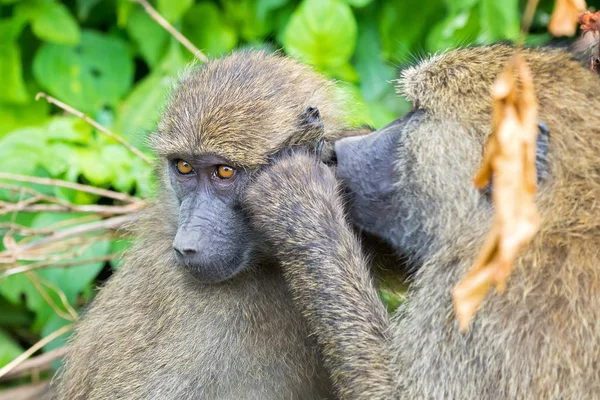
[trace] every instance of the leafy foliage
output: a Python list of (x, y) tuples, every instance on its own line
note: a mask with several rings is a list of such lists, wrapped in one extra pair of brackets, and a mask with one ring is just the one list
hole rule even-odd
[[(145, 135), (155, 128), (165, 98), (179, 71), (193, 59), (191, 55), (138, 5), (128, 0), (0, 0), (0, 171), (86, 183), (146, 198), (151, 195), (152, 180), (150, 167), (122, 146), (98, 132), (79, 119), (65, 116), (55, 107), (34, 99), (35, 93), (41, 90), (82, 111), (145, 151)], [(272, 50), (279, 49), (310, 64), (338, 82), (353, 98), (351, 117), (354, 124), (381, 127), (408, 110), (409, 105), (397, 96), (391, 83), (401, 65), (413, 62), (425, 54), (461, 45), (516, 38), (524, 2), (517, 0), (425, 0), (417, 1), (367, 0), (157, 0), (152, 3), (157, 10), (210, 58), (218, 57), (238, 47), (265, 47)], [(31, 273), (12, 275), (0, 280), (0, 368), (17, 355), (32, 341), (70, 322), (62, 316), (70, 308), (79, 311), (91, 296), (101, 271), (118, 266), (117, 260), (65, 268), (47, 268)], [(39, 212), (0, 215), (0, 223), (14, 223), (42, 229), (62, 224), (72, 225), (85, 215)], [(58, 187), (28, 186), (74, 204), (108, 204), (101, 196)], [(85, 248), (77, 257), (85, 259), (123, 251), (127, 241), (108, 238)], [(534, 23), (535, 36), (544, 41), (552, 0), (544, 0), (538, 10)], [(45, 284), (50, 302), (41, 295), (34, 282)], [(14, 199), (15, 194), (0, 188), (0, 200)], [(60, 345), (55, 342), (45, 349)]]

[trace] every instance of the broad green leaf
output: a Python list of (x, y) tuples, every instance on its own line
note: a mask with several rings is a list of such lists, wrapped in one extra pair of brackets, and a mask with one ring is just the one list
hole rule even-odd
[(181, 18), (193, 4), (195, 0), (157, 0), (157, 9), (160, 14), (166, 19), (170, 22), (175, 22), (180, 20)]
[(129, 89), (133, 80), (133, 63), (128, 51), (127, 44), (120, 39), (92, 31), (83, 31), (81, 38), (81, 43), (74, 48), (63, 45), (52, 44), (48, 43), (42, 46), (35, 56), (33, 67), (34, 75), (39, 83), (54, 96), (67, 103), (85, 112), (93, 112), (107, 105), (114, 105)]
[(135, 8), (127, 20), (127, 31), (138, 47), (140, 53), (150, 67), (154, 67), (164, 55), (167, 50), (169, 42), (169, 34), (159, 25), (141, 8)]
[(47, 124), (47, 138), (50, 140), (63, 141), (72, 143), (85, 145), (90, 143), (93, 139), (91, 126), (86, 122), (81, 119), (73, 117), (55, 117)]
[(34, 2), (27, 2), (22, 4), (31, 4), (38, 8), (34, 12), (34, 17), (32, 20), (32, 30), (36, 36), (43, 40), (59, 44), (74, 45), (78, 43), (80, 39), (80, 31), (77, 22), (65, 5), (59, 2), (45, 2), (38, 1)]
[(48, 120), (49, 104), (44, 101), (34, 101), (22, 105), (0, 104), (0, 138), (14, 130), (28, 126), (39, 126)]
[(477, 42), (480, 30), (478, 7), (468, 10), (464, 10), (457, 14), (450, 15), (444, 20), (433, 28), (430, 32), (427, 38), (427, 49), (432, 52), (441, 50), (445, 50), (459, 46)]
[[(23, 294), (25, 298), (25, 306), (36, 314), (33, 330), (37, 332), (42, 330), (55, 314), (54, 310), (44, 299), (29, 278), (24, 274), (17, 274), (5, 278), (0, 284), (0, 292), (6, 299), (15, 304), (20, 304)], [(105, 263), (97, 262), (80, 266), (65, 268), (50, 268), (34, 271), (35, 275), (58, 288), (63, 292), (71, 306), (75, 307), (78, 294), (89, 286), (102, 268)], [(40, 213), (33, 219), (31, 226), (35, 228), (46, 228), (54, 226), (58, 223), (79, 218), (86, 214), (62, 213)], [(79, 256), (70, 259), (70, 261), (87, 259), (106, 255), (110, 246), (109, 241), (101, 241), (93, 244)], [(59, 297), (53, 290), (46, 290), (47, 294), (51, 297), (56, 305), (64, 310)], [(59, 230), (69, 228), (65, 226)]]
[(27, 20), (25, 18), (14, 16), (9, 19), (0, 19), (0, 43), (5, 43), (14, 41), (18, 38), (26, 24)]
[(357, 33), (356, 21), (349, 6), (340, 0), (304, 0), (300, 6), (295, 12), (289, 22), (284, 37), (284, 48), (288, 54), (321, 68), (333, 68), (341, 66), (348, 62), (354, 51)]
[[(61, 328), (72, 323), (71, 321), (62, 318), (58, 315), (54, 314), (45, 324), (41, 332), (41, 336), (45, 337), (51, 334)], [(55, 339), (43, 347), (43, 352), (48, 352), (59, 348), (67, 344), (69, 338), (73, 331), (72, 330), (60, 336)]]
[(237, 43), (237, 35), (234, 29), (226, 24), (221, 12), (215, 4), (209, 3), (200, 3), (191, 8), (186, 14), (183, 19), (183, 34), (201, 50), (207, 54), (214, 56), (219, 56), (232, 50)]
[(23, 104), (29, 101), (30, 99), (24, 83), (21, 62), (21, 52), (16, 42), (9, 41), (0, 43), (0, 77), (2, 77), (2, 90), (0, 90), (0, 102)]
[(26, 175), (30, 175), (34, 173), (42, 156), (40, 150), (45, 144), (46, 140), (44, 128), (23, 128), (10, 133), (4, 136), (0, 141), (0, 171)]
[(407, 62), (416, 50), (422, 50), (425, 36), (431, 25), (437, 23), (443, 13), (443, 6), (436, 0), (423, 0), (419, 3), (418, 8), (412, 2), (389, 0), (384, 0), (381, 9), (379, 27), (382, 49), (382, 54), (384, 58), (395, 63), (403, 63)]
[(373, 101), (377, 99), (387, 91), (391, 84), (389, 81), (395, 78), (397, 74), (395, 68), (383, 59), (380, 40), (377, 25), (370, 15), (361, 19), (359, 25), (359, 30), (355, 60), (356, 69), (360, 77), (360, 86), (363, 97), (367, 101)]
[(352, 6), (357, 8), (361, 8), (364, 7), (373, 2), (373, 0), (345, 0), (348, 4)]
[(108, 186), (114, 177), (114, 173), (109, 166), (106, 165), (98, 147), (93, 147), (91, 148), (77, 148), (77, 156), (80, 169), (82, 176), (93, 185), (98, 186)]
[(24, 350), (18, 343), (7, 334), (4, 330), (0, 329), (0, 368), (6, 365), (20, 355)]
[(118, 270), (122, 266), (123, 258), (123, 253), (131, 246), (132, 240), (128, 238), (121, 238), (113, 241), (112, 240), (109, 254), (121, 254), (121, 256), (110, 261), (111, 266), (114, 270)]
[(139, 82), (120, 106), (115, 126), (115, 130), (125, 137), (129, 143), (139, 148), (145, 147), (148, 132), (154, 130), (159, 119), (169, 91), (175, 82), (177, 74), (186, 64), (181, 52), (180, 46), (176, 43), (171, 45), (170, 50), (155, 71)]
[(273, 21), (269, 18), (270, 14), (269, 12), (264, 13), (264, 8), (259, 16), (258, 0), (221, 0), (224, 11), (224, 15), (229, 25), (235, 27), (239, 34), (244, 40), (249, 42), (261, 40), (273, 30)]
[(93, 8), (100, 4), (102, 0), (78, 0), (76, 1), (77, 9), (77, 16), (79, 20), (84, 21), (88, 18), (89, 15)]
[(373, 124), (371, 118), (370, 118), (364, 101), (361, 96), (360, 91), (357, 86), (344, 82), (337, 82), (337, 88), (342, 92), (342, 98), (346, 99), (347, 114), (348, 116), (347, 121), (351, 126), (356, 127)]
[(482, 32), (485, 39), (490, 42), (502, 39), (516, 39), (520, 31), (520, 25), (519, 0), (482, 0), (480, 4), (480, 13)]
[(116, 190), (127, 193), (132, 190), (136, 180), (131, 171), (131, 165), (134, 157), (137, 157), (120, 144), (110, 144), (102, 146), (101, 150), (102, 152), (101, 156), (104, 161), (104, 165), (108, 168), (112, 170), (112, 185)]
[(290, 0), (257, 0), (256, 5), (256, 11), (258, 19), (264, 20), (267, 16), (270, 11), (275, 10), (279, 8), (284, 6), (290, 2)]

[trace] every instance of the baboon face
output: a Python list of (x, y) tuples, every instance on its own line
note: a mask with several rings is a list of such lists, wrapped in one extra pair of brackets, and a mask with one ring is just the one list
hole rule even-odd
[(176, 236), (173, 241), (173, 248), (178, 261), (198, 278), (208, 283), (226, 280), (245, 268), (248, 264), (254, 245), (254, 236), (246, 221), (241, 205), (242, 194), (250, 177), (250, 173), (232, 164), (229, 160), (215, 154), (201, 154), (196, 156), (188, 155), (168, 159), (168, 173), (171, 186), (179, 203), (179, 216)]
[[(415, 110), (384, 128), (366, 136), (343, 139), (335, 143), (338, 163), (337, 175), (344, 183), (349, 194), (350, 214), (353, 221), (362, 229), (388, 240), (402, 253), (415, 258), (425, 257), (441, 245), (445, 235), (461, 229), (455, 222), (459, 221), (464, 225), (462, 229), (469, 229), (469, 223), (479, 212), (490, 211), (489, 201), (472, 185), (472, 178), (482, 154), (483, 142), (475, 136), (468, 135), (464, 128), (447, 121), (442, 123), (431, 116), (424, 110)], [(447, 226), (452, 220), (455, 226)]]
[[(499, 47), (497, 60), (483, 55), (477, 61), (489, 66), (483, 76), (478, 68), (468, 69), (458, 52), (447, 54), (443, 64), (435, 58), (407, 71), (401, 83), (405, 93), (415, 106), (413, 111), (384, 128), (365, 136), (341, 139), (335, 145), (338, 164), (337, 175), (345, 183), (349, 196), (349, 211), (352, 219), (359, 227), (388, 241), (400, 252), (418, 261), (437, 252), (451, 250), (477, 245), (487, 230), (493, 214), (490, 194), (494, 184), (480, 192), (472, 182), (481, 162), (485, 145), (491, 129), (491, 105), (490, 90), (492, 83), (512, 53)], [(538, 171), (538, 182), (547, 175), (547, 159), (549, 148), (549, 130), (540, 123), (536, 164)]]
[(170, 224), (174, 233), (172, 240), (174, 254), (180, 264), (203, 282), (215, 283), (227, 280), (253, 264), (253, 258), (267, 252), (258, 244), (263, 243), (250, 227), (242, 203), (245, 189), (253, 174), (267, 164), (271, 155), (288, 146), (312, 143), (326, 135), (325, 120), (331, 130), (338, 122), (332, 86), (323, 78), (289, 58), (257, 51), (242, 51), (188, 70), (171, 96), (155, 134), (151, 138), (152, 146), (163, 161), (159, 169), (161, 179), (161, 198), (165, 198), (176, 210), (171, 218), (165, 217), (165, 224)]

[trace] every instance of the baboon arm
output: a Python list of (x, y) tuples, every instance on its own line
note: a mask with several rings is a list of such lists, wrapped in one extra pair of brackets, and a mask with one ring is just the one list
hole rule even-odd
[(315, 335), (339, 396), (343, 399), (389, 399), (394, 397), (389, 353), (388, 320), (385, 308), (378, 296), (358, 241), (345, 218), (342, 201), (334, 174), (325, 166), (306, 153), (297, 153), (279, 159), (256, 179), (248, 190), (247, 201), (253, 225), (264, 235), (281, 263), (295, 303), (307, 320), (311, 333)]

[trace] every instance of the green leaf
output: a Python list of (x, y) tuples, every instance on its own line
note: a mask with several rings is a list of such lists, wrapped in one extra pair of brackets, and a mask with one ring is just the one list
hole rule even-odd
[(18, 38), (26, 24), (27, 20), (25, 18), (21, 18), (17, 16), (13, 16), (12, 18), (8, 19), (0, 19), (0, 43), (4, 43), (14, 41)]
[[(0, 293), (8, 300), (15, 304), (20, 304), (24, 294), (26, 307), (35, 313), (36, 317), (33, 329), (37, 332), (41, 331), (52, 319), (55, 313), (51, 306), (44, 299), (33, 284), (25, 274), (17, 274), (5, 278), (0, 284)], [(50, 268), (34, 271), (38, 276), (58, 288), (63, 292), (71, 306), (75, 308), (77, 296), (91, 285), (94, 279), (103, 267), (104, 262), (97, 262), (79, 266), (66, 268)], [(39, 213), (30, 224), (34, 228), (47, 228), (65, 221), (79, 218), (87, 214), (61, 213)], [(71, 259), (77, 261), (106, 255), (110, 247), (110, 242), (105, 240), (94, 243), (80, 255)], [(53, 290), (45, 290), (57, 306), (64, 310), (59, 297)]]
[(285, 33), (283, 45), (288, 54), (321, 68), (333, 68), (341, 66), (348, 62), (354, 51), (357, 33), (357, 27), (352, 11), (348, 5), (339, 0), (305, 0), (295, 12), (289, 22)]
[(396, 77), (396, 69), (385, 61), (382, 56), (381, 44), (377, 25), (371, 16), (360, 19), (359, 28), (358, 42), (355, 58), (356, 69), (360, 77), (360, 86), (362, 94), (365, 100), (370, 101), (376, 100), (388, 90), (390, 86), (389, 81)]
[(275, 10), (284, 6), (288, 4), (290, 0), (257, 0), (256, 5), (256, 9), (257, 17), (262, 20), (266, 18), (271, 11)]
[(181, 18), (193, 4), (195, 0), (157, 0), (157, 6), (158, 12), (166, 19), (170, 22), (175, 22), (180, 20)]
[(125, 137), (129, 143), (139, 148), (146, 145), (147, 132), (155, 129), (169, 91), (175, 82), (175, 77), (179, 70), (185, 66), (185, 62), (178, 44), (174, 44), (165, 58), (153, 73), (149, 75), (139, 82), (134, 89), (120, 106), (115, 126), (116, 131)]
[(27, 7), (35, 7), (27, 12), (33, 14), (32, 25), (32, 30), (36, 36), (43, 40), (59, 44), (72, 45), (79, 43), (80, 37), (80, 31), (77, 22), (65, 5), (58, 2), (35, 1), (20, 3)]
[(480, 20), (477, 6), (472, 9), (464, 10), (457, 14), (453, 14), (449, 16), (439, 24), (432, 29), (427, 38), (427, 50), (434, 51), (445, 50), (469, 43), (477, 42), (480, 29)]
[[(382, 5), (380, 15), (379, 29), (382, 48), (382, 54), (384, 58), (396, 63), (403, 63), (409, 60), (415, 50), (422, 48), (423, 42), (432, 20), (437, 22), (443, 13), (440, 12), (442, 7), (439, 2), (430, 0), (423, 0), (416, 9), (415, 4), (411, 2), (391, 0), (385, 0)], [(418, 23), (415, 21), (423, 21), (423, 23)]]
[(372, 3), (373, 0), (345, 0), (348, 4), (354, 7), (359, 8), (365, 7), (367, 5), (371, 3)]
[(91, 126), (86, 122), (81, 119), (73, 117), (55, 117), (47, 124), (47, 138), (50, 140), (63, 141), (76, 144), (88, 145), (93, 139)]
[(34, 101), (23, 105), (18, 105), (0, 104), (0, 138), (14, 130), (28, 126), (39, 126), (48, 120), (49, 104), (44, 101)]
[(516, 39), (520, 31), (520, 25), (519, 0), (482, 0), (480, 4), (480, 11), (481, 25), (484, 29), (482, 33), (487, 41), (492, 42), (501, 39)]
[(25, 128), (9, 133), (0, 140), (0, 171), (28, 175), (32, 175), (35, 171), (42, 155), (39, 150), (46, 144), (45, 129), (41, 128)]
[(186, 14), (183, 19), (183, 27), (182, 31), (185, 36), (204, 52), (210, 55), (219, 56), (232, 50), (237, 43), (238, 38), (235, 29), (226, 24), (221, 12), (215, 4), (209, 3), (199, 3), (192, 8)]
[(136, 180), (131, 171), (131, 166), (133, 157), (137, 157), (120, 144), (108, 144), (101, 147), (103, 164), (111, 170), (113, 178), (111, 182), (113, 187), (119, 191), (127, 193), (132, 190)]
[(259, 15), (258, 0), (221, 0), (224, 11), (224, 15), (230, 25), (236, 28), (240, 35), (245, 41), (250, 42), (261, 40), (273, 30), (273, 22), (270, 17), (271, 12), (265, 12), (264, 7)]
[(77, 148), (77, 156), (81, 173), (85, 179), (87, 179), (92, 185), (99, 186), (108, 186), (114, 177), (113, 171), (106, 165), (98, 148)]
[(2, 77), (2, 90), (0, 90), (0, 102), (4, 102), (20, 104), (26, 103), (30, 99), (23, 80), (21, 53), (18, 46), (14, 41), (0, 43), (0, 77)]
[(0, 368), (5, 366), (21, 354), (24, 350), (12, 337), (7, 334), (4, 330), (0, 329)]
[(115, 254), (119, 253), (121, 256), (110, 261), (111, 266), (114, 270), (118, 270), (122, 266), (123, 258), (122, 254), (131, 246), (132, 240), (128, 238), (123, 238), (112, 241), (109, 253), (111, 254)]
[(54, 96), (67, 103), (85, 112), (93, 112), (107, 105), (114, 105), (130, 89), (133, 79), (133, 63), (128, 51), (127, 44), (120, 39), (91, 31), (83, 31), (80, 45), (74, 48), (63, 45), (52, 44), (48, 43), (42, 46), (35, 56), (33, 67), (34, 75), (39, 83)]
[(77, 16), (79, 20), (84, 21), (88, 18), (89, 15), (93, 8), (99, 4), (103, 0), (78, 0), (76, 1), (77, 7)]
[(127, 31), (136, 44), (141, 55), (150, 67), (154, 67), (164, 55), (167, 50), (169, 42), (169, 34), (159, 25), (141, 8), (136, 8), (131, 14), (127, 21)]

